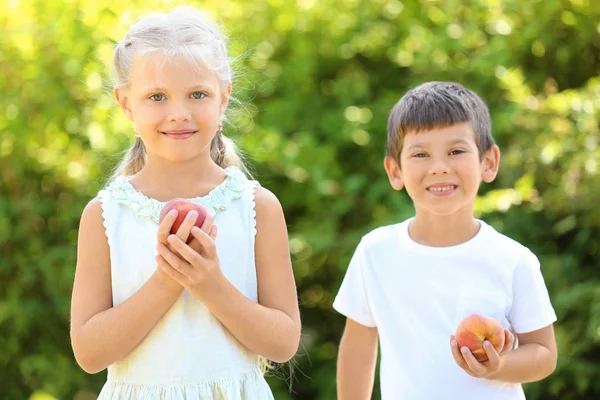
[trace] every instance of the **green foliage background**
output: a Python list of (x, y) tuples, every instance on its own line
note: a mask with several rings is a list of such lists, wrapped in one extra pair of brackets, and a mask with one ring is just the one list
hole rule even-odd
[[(227, 28), (239, 74), (234, 90), (242, 103), (232, 111), (226, 133), (234, 137), (252, 159), (257, 178), (280, 198), (286, 212), (304, 325), (302, 350), (296, 358), (297, 366), (290, 393), (285, 378), (269, 378), (278, 399), (335, 399), (335, 358), (344, 320), (330, 308), (350, 257), (361, 235), (377, 226), (401, 221), (413, 212), (407, 195), (391, 191), (382, 167), (387, 113), (404, 91), (426, 80), (456, 80), (480, 93), (491, 107), (495, 136), (504, 154), (498, 180), (482, 188), (476, 212), (498, 229), (529, 246), (538, 254), (558, 317), (559, 366), (553, 375), (542, 382), (525, 386), (529, 399), (600, 399), (600, 251), (599, 169), (600, 63), (600, 2), (593, 0), (476, 0), (466, 1), (332, 0), (262, 1), (208, 0), (186, 3), (202, 7)], [(183, 2), (128, 0), (113, 3), (72, 0), (0, 0), (0, 331), (0, 399), (89, 399), (98, 393), (106, 373), (88, 376), (74, 363), (68, 335), (70, 296), (75, 263), (78, 222), (83, 206), (102, 186), (123, 150), (132, 142), (132, 130), (110, 97), (110, 60), (112, 47), (135, 17), (154, 9), (166, 9)], [(285, 365), (278, 374), (287, 376)]]

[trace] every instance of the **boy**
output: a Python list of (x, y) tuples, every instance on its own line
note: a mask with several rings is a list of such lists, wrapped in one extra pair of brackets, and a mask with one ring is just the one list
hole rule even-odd
[[(481, 181), (490, 182), (497, 176), (500, 154), (491, 134), (491, 122), (487, 106), (476, 94), (456, 83), (430, 82), (409, 91), (392, 109), (388, 123), (387, 152), (384, 165), (393, 190), (406, 189), (415, 206), (415, 216), (401, 223), (377, 228), (363, 237), (355, 252), (333, 306), (348, 319), (340, 345), (337, 372), (338, 399), (369, 399), (372, 392), (378, 340), (381, 348), (380, 376), (382, 400), (483, 399), (487, 400), (524, 399), (521, 383), (541, 380), (554, 371), (558, 359), (552, 323), (557, 321), (541, 273), (537, 257), (525, 247), (503, 235), (473, 216), (473, 206)], [(486, 340), (484, 348), (489, 360), (479, 363), (467, 347), (459, 349), (453, 335), (459, 322), (473, 312), (495, 318), (505, 327), (506, 344), (498, 353)]]

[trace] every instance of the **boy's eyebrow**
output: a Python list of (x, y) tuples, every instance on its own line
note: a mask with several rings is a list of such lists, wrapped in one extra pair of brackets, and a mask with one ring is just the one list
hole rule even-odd
[[(450, 144), (453, 145), (461, 143), (468, 144), (472, 143), (468, 140), (463, 138), (456, 138), (452, 140), (451, 139)], [(426, 143), (424, 142), (417, 142), (410, 145), (405, 149), (410, 150), (414, 148), (420, 148), (425, 147)]]
[(407, 145), (407, 150), (409, 150), (415, 148), (423, 147), (424, 145), (424, 143), (422, 142), (417, 142), (412, 144), (408, 146)]
[(456, 138), (451, 141), (451, 144), (457, 144), (459, 143), (470, 144), (472, 143), (468, 140), (463, 138)]

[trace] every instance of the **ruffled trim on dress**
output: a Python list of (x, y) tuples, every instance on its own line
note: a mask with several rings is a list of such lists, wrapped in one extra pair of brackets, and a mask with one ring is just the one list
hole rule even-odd
[(257, 233), (256, 224), (257, 226), (256, 219), (256, 204), (255, 200), (256, 190), (260, 185), (259, 183), (255, 181), (251, 181), (250, 191), (251, 211), (251, 220), (252, 218), (251, 226), (252, 236), (255, 237)]
[[(130, 182), (131, 176), (120, 176), (107, 186), (105, 190), (111, 193), (115, 201), (132, 209), (139, 217), (159, 223), (159, 215), (166, 202), (162, 202), (148, 197), (134, 188)], [(232, 201), (241, 198), (244, 190), (244, 186), (248, 180), (244, 173), (235, 166), (231, 166), (224, 169), (227, 175), (224, 181), (212, 190), (205, 196), (188, 199), (188, 200), (204, 206), (214, 215), (219, 211), (225, 210)]]
[(245, 374), (240, 377), (216, 380), (205, 382), (176, 384), (140, 384), (110, 381), (106, 382), (97, 400), (206, 400), (272, 400), (274, 396), (260, 372), (256, 370)]
[(99, 192), (97, 197), (100, 201), (101, 205), (102, 213), (101, 213), (106, 236), (109, 247), (113, 249), (112, 236), (111, 231), (108, 224), (108, 216), (109, 212), (107, 208), (109, 207), (107, 200), (110, 194), (105, 188)]

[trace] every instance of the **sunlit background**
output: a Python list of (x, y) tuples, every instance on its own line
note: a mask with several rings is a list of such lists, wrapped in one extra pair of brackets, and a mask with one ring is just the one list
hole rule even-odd
[(529, 399), (600, 399), (600, 178), (599, 118), (600, 114), (600, 2), (595, 0), (485, 0), (459, 1), (339, 0), (257, 1), (211, 0), (194, 2), (124, 0), (111, 2), (74, 0), (0, 0), (0, 399), (95, 399), (106, 377), (104, 372), (90, 377), (75, 364), (69, 340), (69, 312), (79, 218), (84, 205), (94, 197), (133, 138), (132, 129), (111, 98), (110, 66), (112, 49), (134, 19), (147, 12), (183, 4), (200, 6), (225, 27), (237, 73), (233, 91), (238, 100), (232, 107), (225, 133), (234, 138), (249, 156), (257, 178), (280, 198), (286, 214), (303, 321), (302, 347), (290, 376), (290, 365), (281, 365), (269, 379), (277, 399), (335, 399), (335, 361), (344, 319), (330, 307), (359, 237), (378, 225), (395, 223), (414, 212), (406, 194), (391, 191), (383, 169), (386, 119), (390, 108), (406, 90), (426, 80), (455, 80), (478, 92), (491, 107), (494, 135), (504, 155), (498, 180), (482, 187), (476, 214), (537, 253), (558, 317), (559, 366), (553, 376), (539, 383), (524, 385)]

